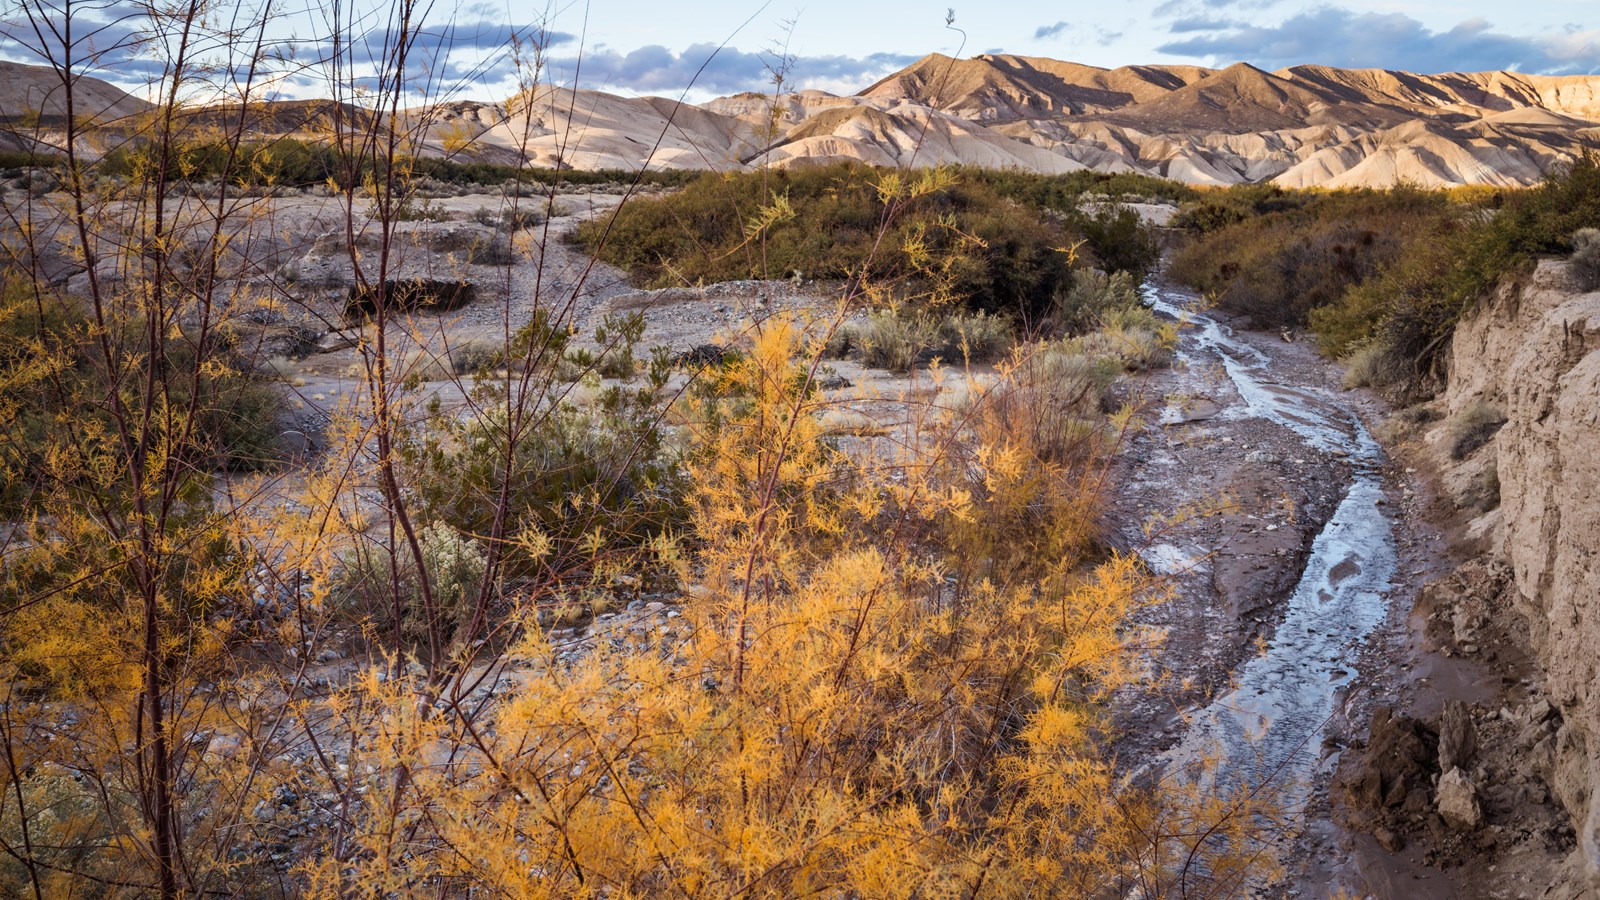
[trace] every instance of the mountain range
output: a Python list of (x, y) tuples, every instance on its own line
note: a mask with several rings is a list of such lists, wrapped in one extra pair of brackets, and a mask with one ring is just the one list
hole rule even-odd
[[(1041, 58), (991, 54), (962, 59), (931, 55), (849, 97), (809, 90), (772, 96), (747, 92), (693, 106), (658, 97), (623, 97), (596, 91), (548, 87), (498, 103), (462, 101), (406, 110), (400, 115), (425, 134), (419, 152), (514, 164), (561, 165), (582, 169), (655, 167), (721, 170), (853, 160), (880, 165), (966, 164), (1059, 173), (1086, 169), (1149, 174), (1201, 185), (1271, 182), (1292, 187), (1523, 185), (1535, 182), (1552, 167), (1600, 145), (1600, 76), (1537, 76), (1503, 72), (1428, 74), (1305, 65), (1269, 72), (1241, 63), (1221, 70), (1192, 66), (1134, 66), (1106, 69)], [(316, 136), (337, 108), (347, 116), (361, 111), (324, 102), (262, 103), (249, 120), (257, 136)], [(60, 107), (49, 70), (3, 63), (0, 117)], [(84, 77), (78, 84), (107, 121), (136, 112), (142, 103), (104, 82)]]

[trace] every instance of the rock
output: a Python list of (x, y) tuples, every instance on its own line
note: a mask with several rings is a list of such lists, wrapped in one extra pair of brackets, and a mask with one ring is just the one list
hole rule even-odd
[(361, 330), (357, 328), (346, 330), (332, 330), (323, 335), (317, 343), (318, 351), (327, 353), (356, 346), (361, 335)]
[(1425, 724), (1413, 718), (1395, 714), (1390, 707), (1378, 707), (1374, 712), (1367, 746), (1338, 770), (1337, 785), (1347, 798), (1349, 827), (1375, 834), (1378, 827), (1392, 828), (1409, 820), (1413, 821), (1431, 812), (1432, 798), (1427, 788), (1433, 774), (1438, 751), (1438, 738)]
[(721, 364), (726, 353), (725, 347), (715, 344), (702, 344), (691, 349), (674, 355), (670, 362), (674, 367), (694, 369), (709, 366), (717, 366)]
[(1450, 827), (1463, 831), (1475, 831), (1483, 825), (1483, 814), (1475, 786), (1460, 768), (1453, 768), (1441, 776), (1438, 786), (1436, 803), (1439, 814)]
[(852, 387), (853, 383), (845, 377), (830, 369), (825, 369), (819, 372), (815, 380), (816, 387), (821, 390), (839, 390)]
[(1458, 767), (1469, 768), (1477, 751), (1477, 732), (1470, 710), (1464, 702), (1451, 700), (1445, 703), (1440, 719), (1438, 752), (1439, 768), (1442, 773)]
[(1381, 847), (1390, 852), (1398, 852), (1405, 848), (1405, 839), (1400, 835), (1389, 828), (1379, 827), (1373, 831), (1373, 836)]

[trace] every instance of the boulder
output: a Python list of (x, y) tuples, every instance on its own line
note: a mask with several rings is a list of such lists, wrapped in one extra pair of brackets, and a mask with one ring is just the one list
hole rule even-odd
[(1438, 751), (1439, 770), (1446, 773), (1454, 768), (1468, 768), (1472, 762), (1477, 752), (1477, 731), (1469, 707), (1460, 700), (1446, 701), (1440, 717)]
[(1460, 768), (1452, 768), (1441, 776), (1437, 789), (1436, 803), (1439, 814), (1450, 827), (1463, 831), (1475, 831), (1483, 825), (1483, 813), (1474, 784)]

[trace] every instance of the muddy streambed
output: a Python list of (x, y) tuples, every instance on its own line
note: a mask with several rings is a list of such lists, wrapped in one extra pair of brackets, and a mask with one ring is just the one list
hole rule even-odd
[[(1234, 687), (1191, 715), (1185, 737), (1166, 755), (1169, 762), (1179, 763), (1219, 752), (1223, 755), (1214, 775), (1236, 788), (1271, 781), (1293, 784), (1307, 781), (1319, 756), (1324, 725), (1333, 717), (1335, 700), (1354, 677), (1354, 662), (1364, 639), (1387, 617), (1387, 594), (1397, 561), (1392, 522), (1384, 510), (1380, 448), (1355, 412), (1323, 389), (1284, 384), (1274, 370), (1272, 358), (1256, 347), (1235, 339), (1227, 325), (1182, 306), (1182, 300), (1153, 289), (1148, 297), (1157, 311), (1190, 324), (1179, 352), (1182, 371), (1204, 371), (1203, 362), (1219, 361), (1240, 401), (1218, 415), (1271, 422), (1299, 436), (1310, 447), (1350, 460), (1351, 480), (1334, 513), (1315, 538), (1281, 620), (1261, 651), (1238, 670)], [(1158, 543), (1149, 550), (1154, 565), (1170, 565), (1173, 551)]]
[(1198, 300), (1166, 287), (1146, 287), (1146, 299), (1159, 313), (1184, 322), (1176, 364), (1162, 382), (1161, 427), (1134, 450), (1141, 472), (1133, 488), (1135, 510), (1149, 522), (1183, 503), (1204, 503), (1210, 494), (1226, 512), (1196, 517), (1202, 521), (1145, 531), (1140, 553), (1153, 569), (1173, 575), (1177, 597), (1160, 625), (1168, 630), (1168, 654), (1181, 680), (1203, 682), (1208, 687), (1169, 699), (1175, 711), (1154, 727), (1165, 735), (1139, 770), (1230, 792), (1267, 786), (1292, 820), (1301, 816), (1335, 759), (1323, 747), (1351, 687), (1362, 648), (1387, 619), (1398, 560), (1394, 522), (1386, 510), (1383, 453), (1357, 410), (1358, 398), (1339, 389), (1334, 371), (1305, 347), (1258, 334), (1238, 335), (1224, 322), (1197, 309)]

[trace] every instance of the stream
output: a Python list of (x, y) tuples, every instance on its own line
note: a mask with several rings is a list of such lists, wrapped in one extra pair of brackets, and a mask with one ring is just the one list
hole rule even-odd
[[(1158, 763), (1167, 769), (1192, 770), (1193, 777), (1224, 791), (1272, 783), (1296, 809), (1304, 802), (1320, 759), (1325, 727), (1342, 692), (1354, 678), (1356, 657), (1368, 636), (1384, 621), (1397, 560), (1393, 523), (1384, 508), (1380, 447), (1353, 410), (1329, 391), (1280, 383), (1269, 355), (1237, 338), (1229, 327), (1189, 308), (1183, 299), (1157, 288), (1146, 288), (1146, 299), (1156, 311), (1186, 323), (1178, 352), (1179, 366), (1190, 373), (1219, 363), (1240, 400), (1222, 409), (1219, 416), (1262, 420), (1289, 430), (1309, 448), (1345, 458), (1351, 465), (1351, 479), (1333, 514), (1314, 539), (1303, 572), (1288, 599), (1282, 619), (1261, 651), (1238, 668), (1231, 688), (1188, 714), (1188, 729)], [(1171, 569), (1159, 546), (1146, 561), (1158, 569)], [(1200, 760), (1215, 761), (1216, 766), (1193, 766)]]

